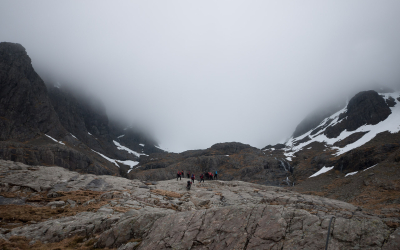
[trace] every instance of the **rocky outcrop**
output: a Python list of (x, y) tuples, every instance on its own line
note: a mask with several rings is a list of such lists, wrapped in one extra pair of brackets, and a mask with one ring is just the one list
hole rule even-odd
[(392, 113), (389, 107), (382, 96), (380, 96), (376, 91), (371, 90), (361, 92), (354, 96), (349, 102), (347, 106), (347, 111), (339, 116), (339, 120), (341, 120), (339, 123), (326, 129), (325, 132), (328, 138), (333, 138), (338, 136), (341, 132), (345, 130), (349, 131), (353, 131), (365, 124), (375, 125), (384, 120)]
[(269, 149), (282, 149), (286, 147), (286, 145), (284, 144), (279, 143), (275, 145), (269, 145), (263, 148), (262, 149), (262, 150)]
[[(57, 167), (50, 168), (38, 166), (32, 167), (19, 163), (0, 161), (1, 185), (0, 193), (19, 197), (27, 196), (28, 205), (13, 205), (15, 210), (22, 208), (44, 206), (48, 209), (61, 213), (58, 217), (38, 222), (32, 223), (20, 216), (28, 224), (5, 231), (0, 230), (0, 244), (6, 245), (18, 236), (19, 242), (25, 239), (32, 247), (63, 241), (78, 236), (82, 246), (93, 246), (99, 248), (140, 249), (312, 249), (324, 249), (330, 219), (335, 216), (330, 233), (329, 249), (397, 249), (398, 239), (398, 230), (388, 227), (383, 218), (370, 213), (366, 213), (359, 207), (340, 201), (292, 192), (282, 188), (265, 186), (239, 181), (208, 181), (194, 184), (190, 191), (186, 190), (184, 181), (169, 180), (156, 182), (141, 182), (137, 180), (129, 180), (118, 177), (83, 175)], [(80, 200), (72, 201), (69, 194), (78, 191), (97, 190), (97, 196), (84, 203)], [(92, 209), (71, 216), (67, 213), (62, 217), (63, 211), (78, 211), (85, 208)], [(47, 190), (47, 194), (59, 194), (58, 198), (39, 198), (46, 194), (37, 190)], [(46, 199), (51, 202), (40, 203)], [(90, 204), (102, 204), (97, 207)]]
[(209, 148), (204, 150), (191, 150), (176, 154), (171, 153), (167, 154), (152, 155), (142, 159), (138, 168), (131, 171), (128, 176), (133, 179), (150, 180), (166, 180), (176, 177), (177, 171), (184, 171), (185, 175), (189, 172), (195, 175), (197, 180), (201, 173), (218, 171), (220, 180), (236, 180), (251, 181), (259, 184), (281, 186), (291, 185), (287, 178), (291, 175), (292, 168), (286, 159), (281, 156), (277, 157), (275, 154), (267, 153), (259, 149), (241, 143), (233, 142), (231, 143), (224, 143), (216, 144)]
[(0, 47), (0, 141), (9, 140), (21, 141), (21, 142), (29, 140), (39, 136), (43, 133), (45, 133), (57, 138), (61, 138), (67, 133), (60, 123), (56, 114), (47, 95), (47, 90), (44, 83), (34, 70), (31, 64), (31, 61), (23, 47), (19, 44), (1, 42)]
[(81, 152), (68, 147), (63, 146), (56, 143), (49, 142), (48, 144), (39, 146), (12, 142), (4, 142), (0, 144), (0, 159), (9, 160), (31, 165), (37, 165), (42, 164), (50, 166), (58, 166), (63, 167), (72, 171), (77, 171), (83, 173), (110, 175), (120, 170), (113, 164), (106, 161), (99, 163), (99, 160), (94, 160), (97, 156), (94, 155), (91, 157)]

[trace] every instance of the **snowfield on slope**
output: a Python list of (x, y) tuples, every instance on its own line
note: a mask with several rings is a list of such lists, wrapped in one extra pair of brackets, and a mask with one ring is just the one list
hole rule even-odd
[(130, 160), (126, 160), (124, 161), (112, 159), (92, 149), (90, 149), (94, 152), (98, 154), (104, 158), (112, 163), (114, 163), (117, 167), (121, 167), (116, 163), (118, 162), (123, 164), (126, 165), (130, 166), (130, 169), (134, 169), (132, 168), (137, 165), (138, 163), (139, 165), (139, 162)]
[(46, 136), (52, 140), (60, 144), (65, 145), (62, 141), (58, 141), (52, 137), (46, 134), (44, 135)]
[(142, 155), (149, 156), (143, 153), (139, 153), (130, 149), (126, 147), (121, 145), (121, 144), (114, 140), (113, 141), (115, 145), (116, 145), (119, 150), (123, 150), (127, 151), (127, 152), (132, 154), (138, 157), (140, 157), (140, 155)]
[[(384, 94), (380, 93), (386, 101), (390, 96), (394, 99), (396, 103), (394, 107), (391, 107), (391, 114), (384, 120), (375, 125), (364, 125), (353, 131), (343, 131), (337, 138), (328, 138), (323, 133), (327, 128), (333, 126), (339, 122), (339, 115), (347, 111), (347, 106), (329, 117), (324, 119), (316, 128), (324, 125), (327, 121), (332, 120), (330, 124), (324, 128), (315, 135), (310, 135), (315, 128), (300, 136), (295, 138), (292, 137), (286, 144), (285, 153), (287, 160), (291, 160), (295, 153), (301, 150), (306, 146), (313, 142), (321, 142), (331, 146), (331, 148), (338, 151), (334, 154), (337, 156), (350, 151), (351, 150), (361, 146), (368, 142), (378, 134), (385, 131), (392, 133), (396, 133), (400, 131), (400, 102), (396, 99), (400, 96), (400, 92), (393, 93), (386, 93)], [(346, 138), (355, 132), (368, 132), (358, 140), (341, 148), (333, 146), (333, 144)], [(307, 137), (308, 136), (312, 139), (295, 146), (293, 142), (299, 141)]]
[(309, 177), (309, 178), (314, 177), (315, 177), (322, 174), (327, 172), (333, 169), (334, 167), (335, 166), (329, 167), (325, 167), (325, 166), (318, 171)]

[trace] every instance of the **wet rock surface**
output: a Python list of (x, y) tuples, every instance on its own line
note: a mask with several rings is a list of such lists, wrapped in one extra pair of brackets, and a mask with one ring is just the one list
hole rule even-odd
[[(323, 249), (328, 231), (329, 220), (335, 216), (331, 230), (330, 249), (398, 249), (398, 230), (388, 227), (380, 216), (364, 212), (361, 208), (344, 202), (321, 197), (301, 194), (277, 187), (265, 186), (239, 181), (209, 181), (194, 184), (189, 192), (185, 189), (186, 179), (149, 182), (110, 176), (83, 175), (57, 167), (29, 166), (19, 163), (0, 161), (1, 180), (1, 193), (21, 197), (25, 195), (29, 198), (29, 206), (56, 206), (50, 211), (74, 209), (90, 209), (76, 214), (28, 224), (1, 231), (2, 243), (18, 237), (24, 237), (33, 244), (50, 244), (54, 242), (61, 242), (72, 237), (82, 237), (94, 247), (101, 248), (142, 249)], [(96, 196), (85, 201), (78, 200), (62, 199), (73, 192), (82, 192), (89, 189), (97, 190)], [(39, 202), (39, 196), (55, 200), (45, 203)], [(58, 193), (59, 197), (47, 197), (48, 193)], [(139, 188), (144, 185), (151, 188)]]

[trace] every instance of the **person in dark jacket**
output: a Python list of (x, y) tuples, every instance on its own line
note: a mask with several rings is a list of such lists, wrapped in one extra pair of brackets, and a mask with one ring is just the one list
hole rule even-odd
[(195, 176), (196, 175), (192, 174), (191, 179), (194, 185)]
[(188, 171), (187, 174), (187, 178), (190, 178), (190, 171)]
[(192, 183), (189, 179), (187, 182), (187, 187), (186, 185), (187, 190), (190, 190)]
[(177, 173), (177, 182), (179, 178), (180, 180), (181, 178), (181, 172), (179, 170)]
[(200, 176), (200, 184), (203, 180), (204, 183), (204, 175), (202, 173)]

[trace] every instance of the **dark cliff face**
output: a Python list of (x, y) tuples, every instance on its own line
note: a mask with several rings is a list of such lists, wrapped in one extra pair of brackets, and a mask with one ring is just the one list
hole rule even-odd
[(55, 137), (61, 137), (65, 135), (66, 131), (61, 125), (47, 95), (47, 90), (45, 85), (41, 78), (37, 75), (32, 66), (31, 61), (23, 47), (19, 44), (1, 42), (0, 47), (0, 140), (5, 140), (26, 141), (41, 135), (41, 133), (45, 133)]
[[(70, 91), (51, 86), (48, 86), (50, 100), (62, 124), (70, 133), (81, 141), (90, 148), (103, 154), (109, 155), (113, 158), (116, 158), (115, 154), (118, 152), (112, 142), (112, 139), (109, 134), (108, 122), (108, 118), (101, 104), (97, 102), (97, 105), (89, 99), (78, 98)], [(125, 154), (125, 159), (130, 156)]]
[(345, 130), (349, 131), (353, 131), (360, 127), (364, 125), (375, 125), (384, 120), (392, 113), (389, 107), (382, 96), (380, 96), (376, 91), (371, 90), (361, 92), (354, 96), (349, 102), (347, 106), (347, 112), (340, 115), (339, 119), (342, 119), (339, 123), (334, 126), (327, 128), (325, 133), (328, 138), (333, 138), (338, 136), (341, 132)]
[[(124, 150), (118, 149), (113, 140), (119, 141), (123, 146), (131, 147), (127, 144), (135, 145), (135, 151), (141, 153), (145, 151), (154, 152), (164, 152), (155, 147), (153, 141), (144, 136), (140, 136), (131, 129), (124, 130), (110, 123), (103, 105), (92, 98), (70, 91), (51, 86), (47, 86), (32, 67), (31, 60), (23, 47), (19, 44), (8, 43), (2, 42), (0, 48), (0, 159), (11, 160), (33, 165), (41, 164), (46, 165), (56, 165), (86, 173), (125, 175), (129, 167), (120, 163), (116, 165), (93, 151), (98, 152), (112, 159), (138, 161), (139, 157)], [(123, 142), (117, 137), (124, 132), (128, 135)], [(148, 143), (145, 147), (139, 146), (144, 142)]]
[(56, 112), (58, 115), (63, 126), (72, 134), (92, 149), (108, 156), (114, 159), (129, 160), (138, 160), (136, 156), (123, 150), (118, 150), (113, 141), (115, 141), (139, 153), (149, 154), (152, 153), (162, 153), (164, 151), (155, 147), (156, 142), (147, 136), (131, 128), (127, 128), (118, 124), (118, 122), (109, 120), (104, 106), (101, 101), (93, 99), (92, 97), (77, 93), (74, 91), (58, 87), (52, 85), (48, 85), (49, 96)]

